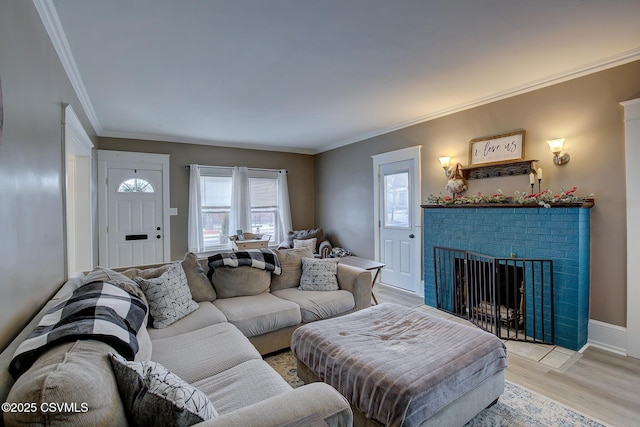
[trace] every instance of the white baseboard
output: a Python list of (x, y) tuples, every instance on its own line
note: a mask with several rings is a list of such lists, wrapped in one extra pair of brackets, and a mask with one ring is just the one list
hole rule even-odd
[(618, 326), (591, 319), (590, 318), (588, 326), (588, 345), (625, 356), (627, 355), (627, 328)]

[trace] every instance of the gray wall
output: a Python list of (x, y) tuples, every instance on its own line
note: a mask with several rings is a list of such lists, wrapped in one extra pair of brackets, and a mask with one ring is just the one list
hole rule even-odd
[[(596, 194), (596, 205), (592, 213), (591, 318), (623, 327), (626, 323), (626, 255), (624, 133), (623, 111), (618, 102), (636, 98), (640, 93), (640, 61), (632, 63), (430, 121), (317, 155), (315, 159), (316, 175), (316, 222), (333, 235), (336, 242), (358, 255), (374, 257), (373, 190), (372, 155), (422, 144), (422, 201), (430, 194), (445, 193), (446, 180), (437, 158), (446, 155), (463, 164), (468, 164), (468, 144), (471, 139), (521, 129), (526, 129), (526, 159), (537, 159), (544, 172), (543, 187), (558, 192), (576, 185), (580, 195)], [(530, 191), (528, 176), (484, 179), (469, 181), (469, 193), (492, 193), (499, 189), (510, 195), (517, 191)], [(561, 167), (554, 165), (546, 141), (553, 137), (566, 137), (565, 149), (571, 156), (570, 163)]]
[(189, 171), (183, 167), (192, 163), (215, 166), (244, 166), (258, 168), (287, 169), (293, 228), (297, 229), (312, 228), (314, 224), (314, 169), (313, 156), (272, 151), (242, 149), (225, 147), (217, 147), (179, 143), (107, 138), (99, 138), (98, 148), (106, 150), (131, 151), (170, 154), (170, 206), (178, 209), (178, 216), (171, 216), (171, 259), (181, 259), (188, 249), (187, 239), (188, 211)]
[(34, 6), (31, 1), (15, 0), (3, 0), (0, 4), (0, 79), (3, 93), (4, 123), (0, 152), (0, 348), (4, 347), (11, 339), (15, 330), (23, 326), (33, 314), (65, 280), (63, 185), (64, 177), (63, 160), (62, 103), (71, 103), (90, 136), (95, 137)]

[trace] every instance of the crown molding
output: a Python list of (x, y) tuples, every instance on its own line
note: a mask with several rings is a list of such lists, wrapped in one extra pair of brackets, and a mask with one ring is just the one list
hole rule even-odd
[(177, 143), (191, 144), (244, 149), (281, 152), (311, 155), (317, 154), (316, 150), (293, 147), (279, 146), (245, 143), (241, 143), (230, 141), (214, 141), (195, 138), (174, 137), (166, 135), (158, 135), (127, 132), (104, 131), (98, 136), (103, 137), (125, 139), (132, 139), (146, 141), (151, 141)]
[(398, 130), (463, 111), (540, 89), (625, 64), (635, 61), (640, 59), (640, 47), (611, 57), (570, 70), (500, 92), (449, 108), (432, 113), (382, 129), (359, 135), (349, 139), (327, 145), (316, 151), (320, 153), (382, 135)]
[(59, 57), (74, 90), (87, 116), (97, 135), (102, 134), (102, 127), (93, 107), (79, 72), (63, 29), (52, 0), (32, 0), (38, 12), (46, 30)]

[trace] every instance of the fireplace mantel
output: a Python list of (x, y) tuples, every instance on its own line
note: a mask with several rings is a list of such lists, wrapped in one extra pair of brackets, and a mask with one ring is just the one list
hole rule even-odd
[[(531, 203), (482, 203), (484, 204), (476, 203), (461, 203), (459, 204), (451, 203), (449, 204), (424, 204), (420, 207), (427, 209), (435, 208), (439, 209), (446, 208), (535, 208), (546, 209), (545, 207)], [(586, 208), (591, 208), (595, 206), (595, 201), (592, 199), (588, 199), (583, 202), (571, 203), (565, 203), (549, 204), (549, 208), (567, 208), (571, 207)]]

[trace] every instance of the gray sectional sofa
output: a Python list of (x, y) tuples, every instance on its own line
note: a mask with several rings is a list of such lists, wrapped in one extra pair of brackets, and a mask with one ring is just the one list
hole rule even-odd
[[(294, 389), (262, 359), (262, 355), (289, 347), (291, 334), (300, 325), (325, 318), (338, 316), (370, 306), (371, 297), (370, 272), (338, 264), (337, 275), (339, 291), (305, 291), (298, 289), (302, 257), (312, 256), (301, 249), (275, 251), (282, 266), (282, 274), (276, 275), (271, 272), (250, 267), (216, 268), (210, 279), (205, 276), (208, 270), (207, 260), (199, 260), (189, 253), (181, 263), (190, 290), (189, 313), (160, 330), (151, 326), (162, 320), (148, 314), (136, 336), (138, 345), (133, 364), (143, 378), (160, 365), (195, 390), (188, 401), (205, 394), (206, 408), (217, 415), (198, 424), (205, 426), (268, 426), (285, 425), (307, 419), (320, 419), (329, 426), (352, 425), (352, 414), (348, 402), (330, 386), (320, 383), (310, 384)], [(9, 367), (16, 350), (49, 311), (89, 282), (98, 280), (119, 285), (113, 294), (125, 289), (129, 294), (137, 293), (149, 305), (139, 288), (130, 290), (145, 281), (154, 282), (165, 273), (171, 264), (114, 271), (99, 268), (89, 273), (79, 273), (71, 277), (0, 356), (0, 398), (11, 406), (3, 407), (3, 425), (53, 425), (76, 426), (99, 425), (132, 425), (132, 418), (163, 413), (144, 400), (132, 400), (141, 393), (139, 389), (132, 391), (122, 389), (137, 386), (139, 379), (124, 381), (116, 371), (114, 346), (98, 340), (84, 339), (58, 343), (40, 354), (30, 367), (15, 380), (9, 372)], [(166, 418), (167, 425), (174, 424)]]

